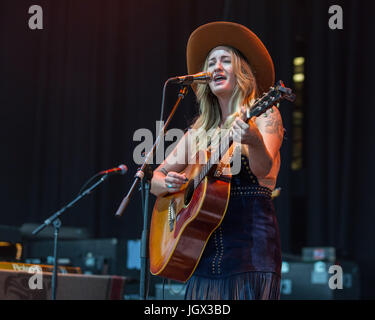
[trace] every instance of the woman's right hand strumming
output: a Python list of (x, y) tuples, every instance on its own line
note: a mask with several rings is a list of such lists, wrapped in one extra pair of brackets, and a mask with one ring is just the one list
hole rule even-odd
[(152, 181), (152, 189), (151, 191), (154, 195), (159, 196), (169, 193), (174, 193), (180, 191), (181, 188), (188, 180), (185, 173), (181, 174), (173, 171), (169, 172), (164, 172), (157, 169), (154, 173)]
[(167, 176), (165, 176), (164, 181), (167, 188), (167, 192), (171, 193), (178, 192), (181, 188), (188, 180), (185, 173), (181, 174), (176, 172), (168, 172)]
[(189, 142), (188, 133), (186, 133), (181, 139), (175, 148), (163, 162), (154, 172), (153, 177), (151, 181), (151, 193), (158, 197), (164, 195), (168, 193), (173, 193), (178, 192), (181, 188), (188, 180), (185, 173), (180, 173), (186, 168), (187, 164), (187, 158), (189, 147)]

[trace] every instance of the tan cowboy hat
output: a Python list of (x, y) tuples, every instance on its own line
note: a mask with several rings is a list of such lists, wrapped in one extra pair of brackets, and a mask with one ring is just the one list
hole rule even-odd
[(189, 74), (194, 74), (202, 71), (203, 65), (207, 56), (212, 49), (219, 46), (228, 46), (238, 49), (247, 60), (252, 70), (257, 81), (258, 88), (261, 93), (268, 91), (269, 87), (273, 86), (275, 79), (275, 75), (273, 61), (264, 45), (261, 41), (254, 33), (244, 26), (236, 23), (230, 22), (219, 21), (205, 24), (197, 28), (190, 36), (187, 45), (187, 66)]

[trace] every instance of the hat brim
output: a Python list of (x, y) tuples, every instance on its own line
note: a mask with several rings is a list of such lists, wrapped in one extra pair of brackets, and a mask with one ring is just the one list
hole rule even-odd
[(262, 41), (251, 31), (242, 25), (231, 22), (220, 21), (208, 23), (199, 27), (190, 35), (187, 45), (187, 66), (189, 75), (201, 72), (206, 58), (210, 51), (216, 47), (221, 46), (229, 46), (235, 48), (240, 51), (247, 60), (253, 72), (257, 82), (258, 88), (260, 93), (266, 92), (274, 84), (275, 78), (274, 65), (272, 59)]

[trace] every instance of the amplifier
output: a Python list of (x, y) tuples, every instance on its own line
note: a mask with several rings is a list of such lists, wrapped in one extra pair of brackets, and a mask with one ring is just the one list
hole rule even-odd
[(330, 262), (321, 261), (311, 262), (291, 262), (283, 261), (282, 266), (282, 276), (280, 290), (280, 299), (285, 300), (323, 300), (360, 299), (359, 270), (357, 265), (353, 262), (346, 261), (336, 265)]
[[(64, 274), (59, 274), (58, 277), (56, 292), (56, 300), (120, 300), (123, 298), (123, 292), (127, 282), (127, 278), (118, 276), (98, 275)], [(52, 274), (48, 272), (44, 272), (39, 275), (39, 281), (34, 281), (34, 275), (24, 271), (0, 270), (0, 300), (46, 300), (51, 299), (51, 292)]]
[[(126, 266), (126, 259), (127, 241), (113, 238), (107, 239), (68, 240), (58, 240), (58, 262), (62, 261), (66, 261), (65, 265), (80, 267), (83, 274), (95, 274), (124, 275), (127, 273)], [(24, 260), (34, 264), (48, 264), (53, 263), (53, 240), (30, 240), (24, 243)]]
[[(36, 235), (31, 234), (36, 228), (40, 226), (40, 223), (36, 224), (37, 223), (27, 223), (22, 225), (19, 229), (21, 235), (24, 240), (31, 239), (31, 240), (36, 239), (53, 239), (54, 235), (54, 229), (52, 225), (50, 225), (45, 228)], [(90, 239), (91, 234), (87, 228), (82, 228), (64, 226), (60, 228), (59, 235), (59, 239), (74, 240)]]
[[(52, 265), (28, 264), (16, 262), (4, 262), (0, 261), (0, 270), (8, 270), (19, 271), (28, 272), (31, 266), (32, 267), (37, 266), (44, 272), (53, 272), (53, 267)], [(58, 269), (58, 273), (67, 274), (67, 273), (76, 274), (80, 274), (82, 273), (80, 268), (78, 267), (68, 267), (59, 265), (57, 271)]]
[(22, 256), (22, 237), (19, 228), (12, 226), (0, 225), (0, 260), (11, 261), (20, 260)]

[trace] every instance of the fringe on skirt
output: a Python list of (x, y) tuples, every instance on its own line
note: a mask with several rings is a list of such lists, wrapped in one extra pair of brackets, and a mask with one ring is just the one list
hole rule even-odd
[(187, 300), (278, 300), (280, 297), (280, 278), (277, 274), (269, 272), (248, 272), (221, 278), (211, 278), (193, 275), (189, 280), (186, 287), (185, 298)]

